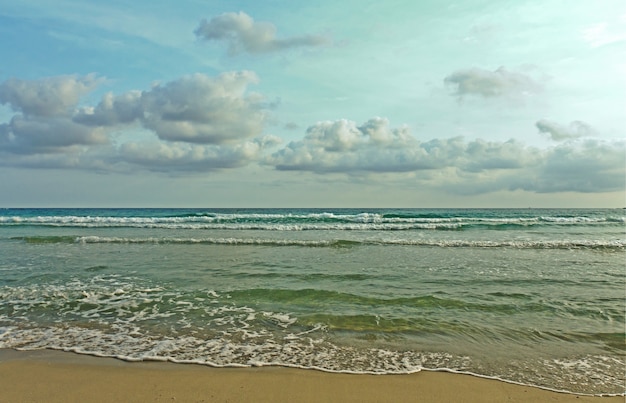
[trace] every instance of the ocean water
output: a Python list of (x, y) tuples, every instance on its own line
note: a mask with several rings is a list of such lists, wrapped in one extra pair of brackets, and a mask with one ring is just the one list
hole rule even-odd
[(0, 347), (26, 350), (50, 348), (129, 360), (164, 360), (220, 366), (285, 366), (354, 373), (396, 374), (428, 370), (457, 371), (568, 392), (590, 394), (625, 394), (626, 212), (620, 209), (232, 209), (0, 209)]

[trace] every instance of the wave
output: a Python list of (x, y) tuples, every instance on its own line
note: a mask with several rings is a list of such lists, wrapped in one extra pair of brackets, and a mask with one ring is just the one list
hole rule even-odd
[[(480, 358), (440, 351), (400, 348), (394, 344), (358, 343), (351, 345), (336, 342), (327, 336), (333, 332), (355, 332), (369, 338), (381, 337), (403, 339), (402, 335), (431, 333), (460, 334), (483, 339), (485, 332), (494, 331), (486, 327), (470, 328), (462, 321), (437, 322), (424, 317), (411, 320), (373, 315), (356, 315), (318, 314), (300, 315), (256, 309), (247, 305), (244, 293), (255, 299), (266, 294), (268, 290), (245, 290), (224, 295), (228, 302), (220, 304), (221, 296), (212, 291), (185, 296), (172, 294), (167, 289), (134, 289), (117, 282), (102, 289), (85, 289), (76, 283), (51, 289), (48, 295), (39, 295), (41, 288), (16, 290), (17, 295), (3, 295), (14, 299), (19, 298), (29, 302), (20, 307), (22, 315), (30, 315), (23, 309), (32, 309), (37, 315), (45, 305), (50, 311), (54, 322), (38, 325), (13, 318), (10, 324), (0, 327), (0, 347), (24, 350), (55, 349), (99, 356), (117, 357), (129, 361), (166, 361), (201, 364), (220, 367), (283, 366), (347, 373), (372, 374), (404, 374), (425, 370), (448, 370), (474, 374), (564, 391), (590, 393), (623, 393), (622, 361), (619, 357), (589, 356), (537, 360), (530, 358), (521, 362), (507, 362), (502, 365), (481, 365)], [(506, 337), (516, 337), (518, 342), (542, 343), (557, 339), (582, 337), (576, 334), (555, 334), (506, 330)], [(422, 297), (396, 302), (425, 304), (437, 309), (438, 298)], [(602, 340), (614, 343), (623, 338), (623, 333), (601, 334)], [(278, 298), (293, 298), (308, 290), (282, 292)], [(358, 296), (326, 293), (320, 296), (350, 300)], [(192, 320), (196, 313), (202, 314), (201, 320)], [(597, 334), (583, 335), (595, 341)], [(80, 325), (75, 325), (70, 318), (80, 319)], [(463, 310), (454, 300), (453, 309)], [(317, 297), (312, 289), (306, 297)], [(273, 299), (277, 290), (269, 290)], [(311, 303), (319, 303), (320, 299), (314, 299)]]
[(469, 228), (484, 228), (505, 229), (509, 228), (552, 225), (585, 226), (595, 225), (624, 226), (626, 217), (620, 216), (543, 216), (521, 217), (490, 217), (415, 215), (370, 213), (347, 214), (329, 213), (284, 214), (274, 213), (247, 213), (241, 214), (198, 213), (176, 216), (79, 216), (75, 215), (33, 216), (0, 216), (0, 226), (41, 226), (64, 227), (118, 227), (184, 229), (249, 230), (299, 231), (306, 230), (459, 230)]
[(230, 245), (235, 246), (242, 245), (275, 247), (288, 246), (313, 247), (356, 247), (366, 245), (393, 246), (438, 247), (447, 248), (504, 248), (527, 249), (587, 249), (624, 250), (626, 246), (626, 240), (599, 241), (595, 240), (523, 241), (487, 241), (410, 239), (351, 240), (343, 239), (319, 240), (278, 239), (244, 238), (164, 238), (152, 237), (142, 238), (91, 236), (27, 236), (23, 237), (12, 237), (11, 239), (33, 244), (59, 243), (76, 244), (183, 244)]

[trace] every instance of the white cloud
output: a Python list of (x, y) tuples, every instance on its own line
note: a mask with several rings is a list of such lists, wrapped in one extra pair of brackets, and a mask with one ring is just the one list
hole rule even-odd
[(73, 118), (75, 122), (91, 126), (112, 126), (131, 123), (143, 117), (143, 109), (141, 103), (141, 91), (134, 90), (118, 96), (114, 96), (111, 92), (104, 95), (102, 101), (95, 107), (84, 107), (77, 111)]
[[(98, 105), (76, 108), (80, 99), (96, 85), (95, 77), (54, 77), (30, 82), (10, 80), (0, 84), (3, 103), (8, 103), (16, 112), (8, 122), (0, 124), (0, 165), (47, 168), (66, 168), (112, 172), (132, 172), (138, 168), (158, 172), (204, 172), (241, 167), (258, 162), (281, 171), (300, 171), (321, 174), (346, 174), (354, 177), (409, 178), (408, 185), (456, 194), (472, 194), (511, 190), (520, 190), (542, 193), (566, 191), (583, 192), (623, 191), (626, 165), (626, 143), (584, 139), (594, 132), (587, 123), (576, 121), (565, 127), (544, 119), (537, 122), (535, 127), (555, 140), (570, 140), (551, 148), (543, 149), (527, 146), (516, 140), (502, 141), (466, 140), (460, 137), (434, 139), (426, 142), (417, 140), (406, 126), (392, 127), (386, 118), (374, 117), (360, 125), (350, 120), (321, 121), (308, 128), (303, 138), (269, 154), (280, 141), (277, 137), (261, 135), (267, 123), (268, 104), (260, 94), (248, 92), (248, 87), (259, 80), (253, 72), (229, 72), (214, 78), (196, 73), (143, 91), (135, 90), (118, 95), (106, 94)], [(110, 133), (132, 124), (140, 126), (154, 134), (152, 140), (130, 140), (128, 135), (117, 136), (115, 145), (109, 141)], [(505, 88), (513, 84), (494, 83), (488, 80), (474, 89), (462, 86), (464, 93), (480, 93), (490, 86)], [(500, 77), (510, 77), (500, 71)], [(524, 80), (511, 79), (516, 83)]]
[(246, 94), (247, 86), (258, 82), (258, 78), (255, 73), (248, 71), (224, 73), (215, 78), (200, 74), (186, 76), (162, 85), (158, 84), (148, 91), (133, 91), (117, 96), (108, 93), (96, 108), (82, 108), (74, 118), (75, 121), (89, 125), (110, 126), (129, 123), (139, 120), (145, 128), (153, 131), (162, 140), (207, 144), (222, 144), (256, 136), (260, 134), (266, 122), (266, 105), (262, 96), (254, 93)]
[(181, 143), (157, 142), (147, 143), (126, 143), (121, 146), (119, 152), (121, 161), (141, 166), (149, 170), (166, 172), (179, 171), (210, 171), (220, 169), (241, 167), (259, 159), (261, 153), (264, 149), (274, 146), (280, 142), (276, 137), (270, 136), (260, 138), (230, 146), (204, 145)]
[(449, 85), (455, 87), (455, 95), (461, 97), (469, 95), (481, 96), (485, 98), (511, 95), (515, 96), (532, 94), (541, 90), (541, 85), (531, 77), (525, 74), (509, 71), (502, 67), (492, 72), (488, 70), (476, 68), (459, 70), (445, 77), (444, 82)]
[(102, 80), (93, 75), (81, 76), (61, 76), (45, 78), (37, 80), (29, 80), (9, 79), (0, 84), (0, 103), (9, 104), (14, 111), (28, 115), (45, 117), (69, 115), (73, 108), (78, 102), (80, 98), (94, 89)]
[(217, 144), (239, 139), (247, 138), (260, 134), (265, 122), (264, 99), (258, 94), (245, 94), (247, 86), (258, 81), (257, 75), (249, 71), (226, 73), (214, 78), (199, 74), (185, 77), (162, 86), (157, 86), (142, 95), (142, 102), (146, 113), (143, 119), (144, 126), (156, 132), (160, 139), (175, 141), (184, 141), (196, 143)]
[(549, 135), (552, 140), (557, 141), (580, 138), (581, 137), (585, 137), (593, 135), (594, 131), (587, 123), (580, 121), (574, 121), (570, 123), (569, 127), (563, 126), (551, 121), (544, 119), (540, 119), (535, 125), (540, 132)]
[(407, 128), (393, 129), (389, 128), (389, 122), (383, 118), (373, 118), (360, 127), (354, 122), (344, 119), (340, 120), (320, 122), (308, 128), (303, 141), (289, 143), (285, 148), (268, 157), (266, 163), (274, 165), (280, 170), (300, 170), (318, 172), (341, 172), (386, 170), (400, 172), (414, 169), (408, 162), (416, 161), (412, 153), (416, 151), (408, 146), (416, 141), (409, 135)]
[(552, 148), (542, 149), (527, 146), (517, 141), (491, 142), (480, 140), (466, 141), (462, 138), (436, 139), (421, 143), (411, 136), (407, 128), (391, 129), (386, 119), (373, 118), (360, 127), (350, 121), (321, 122), (309, 128), (301, 141), (292, 142), (265, 159), (265, 163), (284, 171), (306, 171), (320, 174), (339, 173), (358, 175), (409, 173), (413, 175), (417, 187), (427, 185), (453, 193), (479, 193), (520, 189), (536, 192), (572, 191), (579, 192), (598, 192), (623, 190), (625, 186), (626, 152), (625, 142), (604, 142), (596, 141), (572, 142)]
[[(259, 137), (264, 129), (268, 105), (260, 94), (246, 92), (248, 85), (259, 80), (253, 72), (227, 72), (215, 78), (200, 74), (191, 75), (163, 84), (158, 84), (146, 91), (133, 90), (120, 95), (106, 94), (97, 106), (87, 106), (75, 109), (80, 97), (87, 92), (93, 80), (73, 77), (53, 77), (31, 82), (8, 81), (2, 84), (5, 97), (14, 109), (21, 112), (14, 115), (9, 122), (0, 124), (0, 152), (3, 156), (5, 164), (35, 167), (41, 162), (41, 167), (70, 167), (120, 170), (120, 165), (138, 165), (154, 171), (179, 170), (210, 170), (243, 166), (260, 158), (261, 151), (278, 143), (277, 138), (271, 136)], [(132, 124), (141, 125), (156, 135), (153, 142), (130, 142), (127, 137), (117, 135), (119, 147), (110, 146), (109, 134)], [(36, 100), (37, 94), (44, 96), (43, 100)]]
[(292, 37), (281, 39), (276, 39), (276, 27), (268, 22), (255, 22), (250, 16), (243, 12), (236, 13), (228, 12), (209, 20), (203, 19), (194, 33), (199, 37), (206, 40), (222, 40), (228, 43), (230, 53), (234, 55), (243, 51), (250, 53), (264, 53), (297, 47), (316, 46), (327, 44), (329, 40), (323, 36), (315, 35), (308, 35)]
[(103, 130), (99, 128), (92, 128), (77, 124), (64, 117), (48, 118), (28, 117), (18, 114), (13, 117), (9, 123), (0, 125), (0, 149), (18, 154), (45, 153), (58, 153), (66, 151), (67, 147), (105, 144), (109, 141)]
[(358, 127), (354, 121), (340, 120), (332, 122), (320, 122), (310, 127), (302, 141), (292, 142), (266, 159), (266, 163), (273, 165), (280, 170), (301, 170), (321, 173), (328, 172), (413, 172), (454, 167), (467, 171), (477, 172), (486, 169), (509, 169), (518, 167), (525, 155), (523, 146), (517, 142), (491, 143), (480, 140), (465, 143), (462, 138), (436, 139), (426, 142), (418, 142), (409, 132), (408, 127), (391, 128), (387, 119), (375, 117)]
[(571, 191), (585, 193), (617, 191), (623, 191), (626, 186), (626, 141), (605, 142), (597, 140), (586, 140), (575, 142), (567, 143), (548, 150), (545, 154), (537, 167), (529, 170), (533, 174), (526, 182), (519, 185), (521, 189), (534, 191), (540, 193), (551, 193), (563, 191)]
[(0, 151), (18, 154), (57, 153), (68, 152), (82, 146), (106, 144), (108, 140), (106, 134), (102, 129), (83, 126), (71, 120), (71, 116), (80, 98), (93, 90), (102, 79), (98, 78), (94, 75), (81, 76), (66, 76), (50, 77), (37, 80), (27, 80), (9, 79), (0, 84), (0, 103), (9, 104), (13, 110), (17, 112), (8, 123), (0, 124)]

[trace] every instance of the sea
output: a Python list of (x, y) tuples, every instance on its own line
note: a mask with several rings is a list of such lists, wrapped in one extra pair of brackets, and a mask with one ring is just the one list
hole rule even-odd
[(406, 374), (425, 370), (457, 372), (570, 393), (597, 395), (624, 395), (626, 388), (626, 209), (216, 209), (92, 209), (0, 209), (0, 348), (23, 350), (52, 349), (132, 361), (154, 360), (222, 367), (278, 366), (354, 374)]

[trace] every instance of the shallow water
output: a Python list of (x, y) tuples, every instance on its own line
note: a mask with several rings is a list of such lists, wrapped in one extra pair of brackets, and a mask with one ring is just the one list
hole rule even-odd
[(626, 220), (623, 210), (416, 210), (154, 209), (9, 209), (0, 211), (0, 348), (40, 349), (51, 348), (136, 360), (155, 359), (223, 366), (280, 365), (358, 373), (403, 373), (429, 369), (451, 369), (559, 390), (581, 393), (624, 393)]

